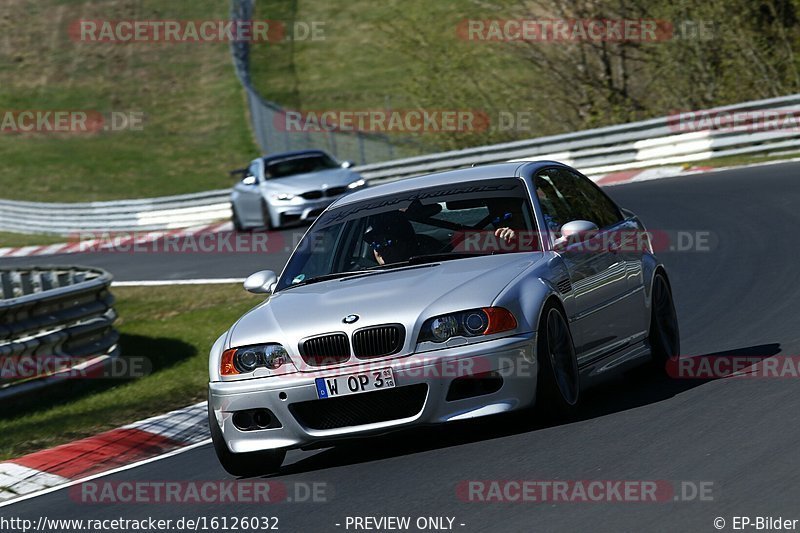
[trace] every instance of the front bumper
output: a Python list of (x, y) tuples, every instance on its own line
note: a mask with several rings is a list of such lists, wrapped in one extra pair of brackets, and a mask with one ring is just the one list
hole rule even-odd
[(268, 202), (271, 221), (273, 227), (279, 227), (296, 222), (315, 220), (324, 210), (339, 197), (326, 198), (314, 200), (306, 200), (301, 197), (296, 197), (290, 201), (285, 201), (269, 200)]
[[(318, 442), (383, 433), (408, 426), (449, 422), (504, 412), (531, 405), (535, 399), (537, 367), (535, 349), (535, 332), (473, 344), (468, 344), (390, 360), (365, 362), (369, 369), (392, 368), (397, 388), (363, 394), (379, 394), (412, 385), (427, 384), (427, 393), (419, 412), (409, 417), (329, 429), (312, 429), (302, 422), (290, 411), (290, 405), (310, 401), (329, 402), (333, 399), (318, 400), (315, 378), (364, 371), (359, 368), (332, 369), (323, 371), (230, 382), (213, 382), (208, 385), (210, 406), (230, 451), (240, 453), (269, 449), (286, 449), (302, 447)], [(488, 372), (502, 376), (502, 384), (496, 391), (460, 399), (446, 400), (453, 381), (461, 376)], [(281, 424), (281, 428), (241, 431), (232, 422), (235, 411), (268, 408)]]

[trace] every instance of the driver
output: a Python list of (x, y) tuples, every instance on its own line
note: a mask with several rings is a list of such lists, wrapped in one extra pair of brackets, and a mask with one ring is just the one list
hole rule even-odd
[(373, 216), (371, 223), (364, 235), (363, 239), (372, 249), (374, 257), (379, 265), (389, 264), (409, 260), (416, 246), (416, 235), (412, 225), (403, 212), (399, 211), (392, 211)]

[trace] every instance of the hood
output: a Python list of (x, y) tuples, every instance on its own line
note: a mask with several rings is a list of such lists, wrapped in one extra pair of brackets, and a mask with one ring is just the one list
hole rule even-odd
[[(460, 259), (391, 270), (345, 279), (337, 279), (283, 290), (275, 294), (266, 302), (247, 313), (233, 326), (229, 340), (230, 347), (269, 342), (281, 342), (295, 361), (300, 340), (313, 335), (342, 331), (351, 334), (354, 330), (368, 326), (389, 323), (402, 323), (406, 329), (406, 345), (402, 353), (409, 353), (423, 322), (430, 317), (450, 312), (491, 305), (504, 288), (519, 274), (542, 259), (542, 253), (519, 253)], [(359, 320), (353, 324), (343, 324), (343, 317), (352, 314), (359, 315)]]
[(295, 194), (302, 194), (309, 191), (318, 190), (324, 190), (333, 187), (339, 187), (348, 185), (348, 184), (361, 178), (359, 174), (349, 169), (339, 168), (334, 168), (310, 173), (298, 174), (281, 178), (267, 180), (262, 184), (262, 188), (272, 191), (283, 192)]

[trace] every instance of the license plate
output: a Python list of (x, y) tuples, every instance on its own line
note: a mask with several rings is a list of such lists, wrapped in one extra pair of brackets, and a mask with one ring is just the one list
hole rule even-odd
[(354, 374), (335, 376), (315, 379), (318, 398), (322, 399), (349, 395), (391, 388), (395, 388), (395, 381), (391, 367), (372, 371)]

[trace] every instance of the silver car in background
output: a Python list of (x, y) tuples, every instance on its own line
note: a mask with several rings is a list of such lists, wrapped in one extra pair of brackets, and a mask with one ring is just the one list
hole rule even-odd
[(209, 422), (215, 449), (224, 468), (235, 476), (278, 471), (288, 449), (309, 447), (418, 425), (446, 423), (533, 407), (544, 416), (561, 417), (576, 408), (583, 387), (606, 373), (650, 360), (663, 369), (668, 359), (679, 354), (678, 323), (666, 270), (654, 255), (649, 237), (637, 216), (618, 207), (601, 189), (575, 170), (558, 162), (542, 161), (481, 166), (398, 181), (357, 192), (337, 200), (312, 225), (278, 277), (271, 271), (258, 271), (245, 281), (246, 290), (271, 296), (239, 319), (210, 349)]
[(253, 160), (247, 168), (235, 172), (243, 174), (243, 178), (234, 186), (231, 194), (232, 218), (235, 229), (239, 231), (256, 228), (276, 229), (288, 224), (315, 219), (325, 208), (342, 195), (365, 186), (366, 182), (358, 173), (350, 169), (352, 162), (339, 162), (325, 152), (318, 150), (304, 150), (261, 157)]

